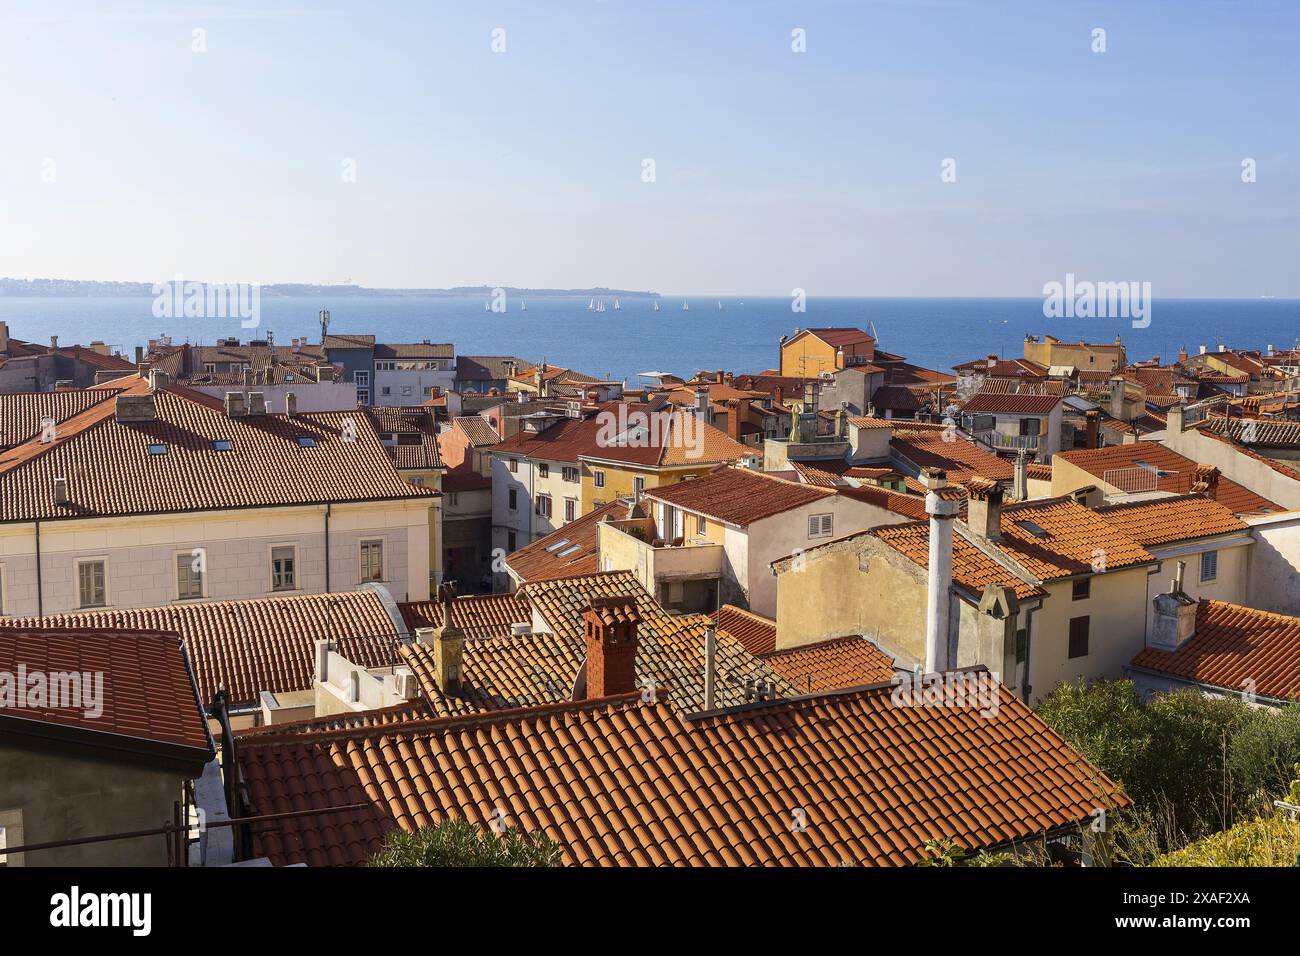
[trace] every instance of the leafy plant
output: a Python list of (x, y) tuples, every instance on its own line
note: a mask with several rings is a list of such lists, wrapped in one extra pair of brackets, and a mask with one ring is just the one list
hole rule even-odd
[(485, 831), (461, 818), (451, 818), (434, 825), (421, 828), (412, 833), (398, 828), (387, 835), (381, 851), (371, 858), (366, 865), (374, 867), (552, 867), (560, 864), (563, 849), (539, 831), (526, 832), (516, 828), (507, 828), (500, 835)]

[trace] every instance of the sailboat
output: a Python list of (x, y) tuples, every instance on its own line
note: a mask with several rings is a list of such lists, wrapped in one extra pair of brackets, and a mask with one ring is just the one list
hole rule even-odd
[(723, 311), (723, 305), (720, 299), (717, 303), (717, 307), (719, 311)]
[(685, 301), (683, 301), (682, 308), (683, 311), (689, 311), (689, 303)]
[(601, 313), (606, 311), (605, 305), (603, 299), (597, 304), (596, 312)]
[(590, 302), (588, 307), (588, 311), (595, 311), (595, 300), (593, 297)]
[(489, 312), (491, 311), (490, 300), (489, 301), (485, 301), (485, 312)]
[(618, 298), (615, 298), (613, 308), (616, 312), (617, 311), (621, 310), (621, 306)]
[(660, 306), (658, 300), (653, 301), (653, 312), (660, 312)]
[(522, 300), (521, 301), (521, 311), (527, 312), (527, 306), (526, 301)]

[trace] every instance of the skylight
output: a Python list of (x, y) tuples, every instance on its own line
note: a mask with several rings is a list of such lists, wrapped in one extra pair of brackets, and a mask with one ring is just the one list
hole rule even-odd
[(314, 437), (302, 435), (297, 437), (297, 443), (304, 448), (312, 448), (316, 447), (316, 440)]
[(573, 546), (559, 553), (558, 557), (564, 557), (573, 554), (581, 549), (581, 545), (573, 545)]
[(168, 454), (168, 446), (164, 443), (152, 443), (148, 445), (148, 454), (158, 456)]
[(219, 439), (213, 441), (212, 446), (214, 451), (221, 452), (228, 452), (232, 450), (232, 445), (230, 440)]
[(565, 538), (548, 546), (545, 550), (548, 552), (553, 552), (569, 544), (569, 539)]
[(1016, 521), (1015, 524), (1035, 537), (1045, 539), (1050, 537), (1050, 533), (1034, 522), (1028, 520)]

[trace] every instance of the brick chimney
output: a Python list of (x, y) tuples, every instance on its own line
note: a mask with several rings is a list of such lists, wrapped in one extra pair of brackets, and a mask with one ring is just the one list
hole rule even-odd
[(1100, 418), (1099, 412), (1095, 410), (1088, 410), (1085, 415), (1086, 422), (1085, 443), (1085, 448), (1090, 449), (1097, 449), (1098, 445)]
[(1190, 491), (1194, 494), (1199, 494), (1213, 500), (1217, 500), (1221, 471), (1216, 467), (1199, 463), (1194, 470)]
[(630, 596), (594, 598), (582, 613), (587, 650), (586, 669), (586, 697), (590, 699), (633, 692), (636, 687), (637, 626), (640, 619), (634, 598)]
[(1004, 491), (999, 482), (981, 478), (973, 478), (966, 483), (969, 494), (967, 523), (971, 531), (981, 539), (996, 541), (1001, 538), (1001, 522)]

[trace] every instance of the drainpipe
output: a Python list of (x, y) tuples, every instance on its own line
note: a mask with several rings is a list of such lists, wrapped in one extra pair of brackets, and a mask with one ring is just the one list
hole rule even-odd
[(43, 617), (43, 595), (42, 572), (41, 538), (40, 533), (40, 519), (35, 520), (35, 550), (38, 617)]
[(1030, 676), (1033, 616), (1036, 608), (1028, 608), (1026, 612), (1025, 624), (1026, 636), (1026, 642), (1024, 668), (1024, 679), (1022, 683), (1022, 698), (1025, 704), (1029, 705), (1031, 691)]
[(330, 567), (330, 522), (332, 510), (332, 503), (326, 503), (324, 519), (324, 541), (325, 563), (325, 593), (331, 593)]
[(925, 669), (928, 674), (949, 670), (948, 650), (950, 622), (953, 555), (953, 523), (959, 508), (958, 501), (942, 497), (932, 489), (926, 496), (926, 510), (930, 517), (927, 598), (926, 645)]

